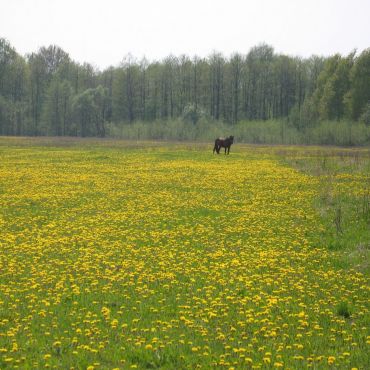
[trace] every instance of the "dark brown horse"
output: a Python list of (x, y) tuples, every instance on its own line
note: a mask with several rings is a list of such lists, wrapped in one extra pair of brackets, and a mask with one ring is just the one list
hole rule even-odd
[(229, 154), (230, 150), (231, 144), (233, 144), (234, 136), (230, 136), (227, 138), (218, 138), (215, 140), (215, 144), (213, 150), (213, 155), (215, 151), (219, 154), (222, 147), (225, 148), (225, 153)]

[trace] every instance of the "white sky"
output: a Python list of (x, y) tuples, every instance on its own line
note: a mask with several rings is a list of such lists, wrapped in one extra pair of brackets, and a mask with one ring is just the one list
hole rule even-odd
[(0, 37), (5, 37), (19, 53), (24, 54), (35, 51), (40, 47), (56, 44), (70, 54), (71, 58), (81, 63), (88, 62), (102, 69), (110, 65), (118, 65), (128, 53), (139, 59), (145, 55), (150, 60), (161, 59), (171, 54), (175, 55), (186, 54), (190, 56), (207, 56), (214, 50), (222, 52), (227, 56), (236, 51), (246, 54), (252, 46), (265, 42), (273, 46), (276, 52), (307, 57), (313, 54), (328, 55), (336, 53), (347, 54), (356, 47), (359, 52), (370, 46), (370, 0), (208, 0), (18, 0), (0, 0)]

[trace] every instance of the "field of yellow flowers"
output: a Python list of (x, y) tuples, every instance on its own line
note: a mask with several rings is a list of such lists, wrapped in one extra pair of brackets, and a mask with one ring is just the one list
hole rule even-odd
[[(324, 232), (325, 223), (314, 205), (321, 188), (320, 178), (280, 160), (277, 148), (232, 146), (231, 155), (212, 155), (211, 145), (142, 144), (138, 145), (113, 142), (82, 141), (60, 144), (56, 141), (1, 138), (0, 143), (0, 368), (123, 369), (138, 368), (185, 369), (189, 368), (264, 369), (274, 368), (295, 369), (368, 369), (370, 361), (369, 312), (369, 275), (367, 271), (337, 263), (338, 250), (331, 249), (314, 236)], [(356, 196), (367, 174), (348, 174), (340, 180)]]

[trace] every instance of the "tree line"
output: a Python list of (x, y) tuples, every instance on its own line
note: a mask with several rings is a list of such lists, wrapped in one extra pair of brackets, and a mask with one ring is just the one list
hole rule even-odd
[(155, 122), (182, 120), (194, 125), (203, 120), (233, 125), (245, 121), (260, 121), (284, 119), (299, 130), (304, 130), (323, 120), (339, 120), (363, 121), (370, 125), (370, 48), (357, 55), (355, 51), (345, 57), (339, 54), (329, 57), (313, 56), (309, 58), (301, 58), (275, 53), (273, 47), (263, 44), (251, 48), (246, 55), (236, 53), (227, 58), (216, 51), (206, 58), (183, 56), (170, 56), (160, 61), (137, 60), (130, 55), (126, 56), (120, 65), (100, 71), (87, 63), (81, 64), (72, 60), (68, 53), (56, 46), (42, 47), (36, 52), (23, 56), (19, 55), (6, 39), (0, 38), (0, 135), (103, 136), (111, 135), (112, 127), (123, 129), (134, 122)]

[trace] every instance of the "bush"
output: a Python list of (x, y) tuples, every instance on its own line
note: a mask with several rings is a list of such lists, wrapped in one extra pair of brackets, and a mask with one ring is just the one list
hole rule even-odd
[(113, 124), (107, 124), (107, 132), (109, 136), (130, 140), (154, 140), (177, 141), (198, 141), (213, 142), (216, 137), (234, 135), (236, 142), (259, 144), (286, 144), (291, 145), (300, 144), (323, 145), (337, 145), (344, 146), (365, 145), (370, 143), (370, 127), (362, 123), (355, 123), (348, 121), (325, 121), (299, 131), (293, 124), (289, 124), (286, 120), (252, 121), (244, 121), (234, 125), (226, 124), (220, 121), (213, 121), (203, 115), (195, 124), (190, 120), (181, 119), (149, 122), (141, 122)]
[(205, 109), (192, 103), (185, 105), (183, 112), (182, 119), (185, 122), (189, 123), (196, 124), (202, 119), (208, 119), (208, 117)]
[(259, 144), (300, 144), (301, 140), (300, 135), (297, 129), (288, 125), (286, 121), (282, 120), (278, 121), (274, 119), (269, 121), (251, 121), (241, 122), (234, 126), (233, 134), (236, 138), (237, 141)]
[(212, 141), (217, 137), (224, 134), (227, 130), (226, 126), (220, 122), (213, 122), (203, 118), (201, 118), (196, 124), (180, 119), (169, 121), (141, 122), (136, 122), (132, 124), (126, 124), (122, 123), (118, 125), (110, 124), (109, 129), (109, 135), (112, 137), (117, 137), (122, 139), (135, 140), (155, 140), (178, 141)]
[(310, 129), (306, 130), (306, 139), (308, 144), (327, 145), (351, 146), (358, 145), (364, 145), (370, 141), (370, 128), (361, 123), (355, 123), (348, 121), (325, 121)]
[(366, 106), (363, 113), (362, 114), (360, 118), (360, 122), (361, 122), (367, 125), (370, 125), (370, 101)]

